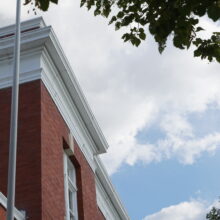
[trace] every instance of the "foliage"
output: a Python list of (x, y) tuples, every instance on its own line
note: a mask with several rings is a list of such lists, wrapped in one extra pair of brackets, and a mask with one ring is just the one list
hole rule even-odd
[(204, 29), (198, 25), (201, 18), (207, 16), (214, 22), (220, 21), (220, 0), (137, 0), (81, 0), (81, 6), (85, 5), (89, 9), (94, 8), (94, 15), (101, 15), (107, 18), (110, 17), (110, 24), (114, 23), (116, 31), (124, 27), (128, 27), (128, 31), (121, 36), (125, 42), (130, 41), (133, 45), (138, 46), (146, 39), (146, 27), (148, 27), (149, 31), (154, 37), (155, 41), (158, 43), (159, 51), (162, 53), (165, 48), (168, 37), (172, 38), (174, 46), (181, 49), (188, 49), (191, 45), (195, 45), (194, 56), (208, 59), (211, 62), (214, 58), (220, 63), (220, 32), (216, 32), (208, 39), (202, 39), (197, 36), (199, 31), (204, 31)]
[(49, 7), (50, 3), (51, 2), (57, 4), (58, 4), (58, 0), (25, 0), (24, 5), (33, 4), (34, 4), (35, 7), (41, 9), (39, 10), (47, 11)]
[[(208, 59), (209, 61), (216, 60), (220, 63), (220, 32), (214, 32), (210, 38), (204, 39), (198, 37), (198, 32), (205, 31), (204, 28), (199, 25), (202, 17), (208, 17), (212, 22), (216, 22), (220, 21), (220, 0), (81, 0), (81, 7), (85, 6), (89, 9), (87, 10), (94, 9), (94, 16), (101, 15), (109, 19), (109, 24), (114, 24), (116, 30), (126, 28), (127, 32), (123, 34), (122, 38), (125, 42), (130, 41), (134, 46), (139, 46), (141, 42), (146, 39), (146, 28), (148, 27), (150, 34), (152, 34), (158, 45), (159, 50), (161, 54), (165, 48), (168, 37), (172, 39), (174, 46), (180, 49), (187, 49), (194, 45), (194, 56)], [(34, 0), (37, 7), (43, 10), (47, 10), (50, 2), (57, 3), (58, 0)], [(32, 0), (25, 0), (27, 5)]]
[(210, 212), (206, 215), (206, 219), (213, 220), (220, 220), (220, 213), (219, 212), (220, 210), (215, 208), (216, 207), (213, 207)]

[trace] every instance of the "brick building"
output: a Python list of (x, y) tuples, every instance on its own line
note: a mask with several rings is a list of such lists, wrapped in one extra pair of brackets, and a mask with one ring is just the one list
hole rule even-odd
[[(21, 53), (19, 120), (17, 164), (15, 218), (19, 220), (29, 219), (34, 220), (128, 220), (129, 218), (113, 187), (102, 163), (99, 158), (99, 154), (106, 153), (108, 145), (85, 99), (72, 70), (55, 35), (51, 26), (46, 26), (42, 18), (36, 18), (22, 23)], [(12, 59), (14, 40), (14, 25), (0, 28), (0, 193), (0, 220), (4, 220), (6, 207), (8, 154), (11, 94), (12, 66)]]

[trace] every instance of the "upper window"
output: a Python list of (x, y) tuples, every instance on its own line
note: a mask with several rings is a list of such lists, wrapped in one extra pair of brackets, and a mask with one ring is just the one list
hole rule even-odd
[(77, 196), (76, 177), (76, 171), (74, 166), (65, 152), (64, 154), (64, 177), (65, 193), (66, 211), (66, 220), (78, 220), (77, 203)]

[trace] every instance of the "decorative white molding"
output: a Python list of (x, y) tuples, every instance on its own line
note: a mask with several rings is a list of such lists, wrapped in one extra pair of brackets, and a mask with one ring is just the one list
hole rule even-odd
[(102, 162), (98, 156), (95, 157), (96, 167), (96, 186), (97, 202), (100, 209), (107, 220), (128, 220), (130, 219), (117, 194), (112, 184), (105, 168)]
[(110, 198), (109, 197), (103, 188), (101, 184), (97, 178), (96, 183), (96, 190), (97, 204), (102, 213), (106, 220), (121, 220), (120, 216), (119, 215), (111, 202)]
[[(20, 84), (32, 81), (39, 79), (40, 79), (40, 77), (42, 69), (40, 68), (38, 69), (33, 71), (20, 73)], [(3, 88), (7, 88), (11, 86), (12, 84), (12, 77), (10, 76), (5, 77), (1, 75), (0, 78), (0, 86), (1, 90)]]
[[(21, 57), (20, 78), (20, 82), (21, 84), (26, 82), (33, 81), (37, 79), (40, 79), (41, 75), (42, 69), (40, 66), (41, 49), (31, 49), (31, 50), (24, 51), (21, 53)], [(12, 57), (8, 55), (9, 56), (2, 56), (0, 59), (0, 88), (6, 88), (11, 86), (12, 84)], [(1, 52), (1, 46), (0, 48), (0, 54)]]
[[(26, 218), (24, 212), (20, 211), (15, 208), (14, 212), (16, 220), (25, 220)], [(0, 205), (3, 206), (7, 211), (7, 199), (0, 191)]]
[[(93, 146), (92, 145), (91, 141), (89, 144), (89, 138), (87, 135), (81, 119), (74, 104), (68, 96), (69, 95), (65, 92), (65, 88), (59, 85), (62, 83), (58, 74), (48, 74), (51, 73), (51, 72), (48, 65), (44, 65), (41, 78), (49, 92), (53, 100), (71, 132), (88, 162), (93, 171), (95, 172), (95, 164), (93, 159), (94, 151), (91, 146)], [(46, 58), (42, 58), (42, 62), (45, 62)]]
[(87, 132), (89, 132), (90, 136), (93, 140), (95, 144), (96, 152), (96, 154), (105, 153), (108, 147), (108, 143), (104, 137), (102, 132), (98, 125), (98, 124), (86, 100), (72, 69), (66, 58), (62, 49), (54, 33), (52, 28), (51, 27), (50, 40), (47, 41), (46, 46), (47, 50), (49, 53), (53, 62), (56, 66), (56, 67), (59, 72), (65, 86), (81, 117), (80, 117), (83, 121), (87, 129)]

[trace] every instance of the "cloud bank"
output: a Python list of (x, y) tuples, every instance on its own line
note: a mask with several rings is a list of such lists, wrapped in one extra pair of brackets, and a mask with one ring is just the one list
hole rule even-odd
[[(38, 12), (38, 15), (43, 15), (47, 23), (53, 26), (89, 102), (98, 121), (101, 126), (110, 146), (109, 152), (102, 157), (110, 174), (117, 172), (123, 164), (134, 165), (138, 162), (149, 163), (174, 158), (185, 164), (192, 164), (204, 153), (214, 154), (219, 147), (220, 135), (218, 131), (208, 132), (201, 137), (196, 136), (196, 128), (187, 116), (192, 113), (197, 114), (205, 112), (213, 105), (219, 110), (220, 104), (220, 83), (219, 64), (214, 63), (210, 64), (193, 57), (192, 51), (179, 51), (168, 44), (167, 50), (161, 56), (157, 51), (157, 46), (148, 34), (147, 42), (137, 49), (128, 44), (122, 42), (120, 32), (115, 32), (113, 27), (107, 25), (107, 21), (100, 17), (96, 18), (84, 9), (79, 9), (79, 1), (63, 0), (57, 6), (53, 5), (47, 13)], [(13, 0), (0, 2), (1, 26), (14, 22), (14, 15), (15, 5)], [(143, 141), (138, 139), (138, 134), (147, 128), (149, 132), (156, 123), (164, 135), (152, 143), (150, 136)], [(23, 20), (34, 16), (27, 13), (28, 7), (22, 7)], [(205, 19), (204, 23), (208, 29), (212, 30), (216, 28)]]
[(175, 219), (176, 220), (205, 220), (206, 218), (206, 214), (210, 211), (213, 206), (218, 207), (219, 207), (219, 205), (216, 201), (209, 205), (208, 206), (207, 202), (196, 200), (192, 200), (190, 201), (182, 202), (178, 204), (169, 206), (162, 209), (158, 212), (151, 215), (145, 217), (143, 220), (171, 220)]

